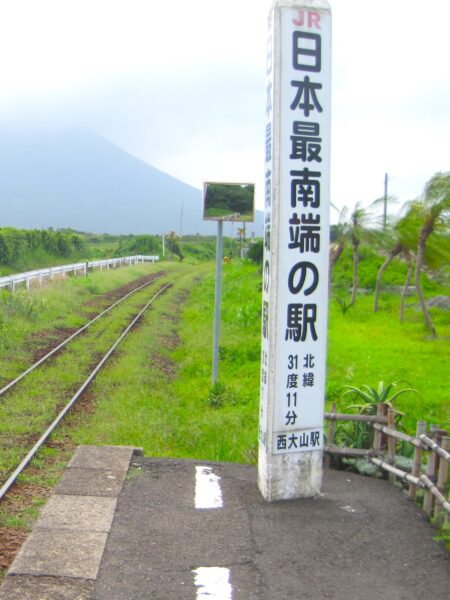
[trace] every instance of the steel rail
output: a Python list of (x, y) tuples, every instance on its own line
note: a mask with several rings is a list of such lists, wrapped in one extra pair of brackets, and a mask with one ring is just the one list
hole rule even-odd
[(1, 401), (1, 396), (18, 383), (39, 366), (60, 350), (80, 334), (123, 301), (162, 277), (164, 275), (160, 275), (145, 283), (130, 292), (111, 305), (86, 324), (63, 341), (35, 363), (32, 365), (13, 380), (0, 389), (0, 403)]
[(103, 357), (88, 377), (46, 430), (41, 436), (3, 485), (0, 489), (0, 502), (19, 476), (28, 465), (36, 453), (47, 440), (89, 385), (117, 347), (148, 308), (161, 294), (169, 288), (172, 284), (168, 283), (159, 290), (147, 303), (121, 334), (120, 336)]

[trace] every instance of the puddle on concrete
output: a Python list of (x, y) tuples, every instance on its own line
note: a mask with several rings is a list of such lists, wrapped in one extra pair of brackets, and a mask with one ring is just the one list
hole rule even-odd
[(219, 481), (220, 481), (220, 477), (214, 474), (211, 467), (203, 466), (196, 466), (195, 506), (198, 509), (215, 509), (223, 507), (222, 493)]
[(210, 600), (232, 600), (232, 587), (230, 583), (230, 573), (229, 569), (220, 567), (200, 567), (192, 571), (195, 576), (195, 584), (197, 588), (197, 600), (207, 599)]

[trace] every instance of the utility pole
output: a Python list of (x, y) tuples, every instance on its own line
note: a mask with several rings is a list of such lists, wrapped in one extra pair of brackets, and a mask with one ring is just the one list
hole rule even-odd
[(180, 233), (179, 237), (181, 238), (182, 237), (182, 233), (183, 215), (183, 201), (181, 202), (180, 219)]

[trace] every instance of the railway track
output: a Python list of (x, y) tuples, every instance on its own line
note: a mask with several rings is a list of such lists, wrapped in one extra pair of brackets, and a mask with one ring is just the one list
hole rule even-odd
[(153, 277), (148, 281), (134, 289), (112, 304), (84, 325), (53, 348), (37, 361), (36, 361), (27, 369), (21, 373), (13, 380), (9, 382), (0, 389), (0, 402), (7, 391), (11, 389), (38, 367), (48, 360), (66, 346), (73, 340), (99, 320), (106, 315), (114, 308), (129, 298), (147, 287), (162, 277), (164, 274), (160, 274)]
[[(25, 451), (23, 451), (14, 466), (8, 470), (7, 478), (4, 482), (0, 481), (0, 502), (5, 496), (39, 450), (46, 442), (77, 401), (83, 394), (99, 372), (103, 367), (122, 341), (128, 334), (146, 311), (160, 295), (164, 293), (172, 284), (166, 283), (144, 303), (132, 317), (112, 344), (96, 358), (94, 366), (89, 368), (89, 372), (75, 390), (69, 392), (70, 398), (61, 399), (55, 406), (51, 422), (47, 422), (44, 430), (29, 436), (32, 440)], [(145, 289), (153, 283), (162, 278), (164, 273), (154, 277), (149, 281), (139, 286), (112, 304), (83, 326), (69, 336), (0, 390), (0, 404), (10, 399), (11, 390), (49, 360), (64, 349), (68, 349), (70, 342), (95, 324), (99, 322), (115, 308)], [(92, 338), (98, 338), (108, 327), (104, 327)], [(5, 432), (4, 426), (0, 426), (0, 438)], [(35, 403), (37, 412), (39, 410), (39, 403)], [(14, 410), (15, 405), (11, 403), (11, 410)]]

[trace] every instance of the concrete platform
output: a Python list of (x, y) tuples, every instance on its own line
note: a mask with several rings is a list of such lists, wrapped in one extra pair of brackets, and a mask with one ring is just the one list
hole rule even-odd
[(261, 497), (256, 485), (256, 468), (245, 465), (145, 458), (132, 448), (102, 447), (80, 447), (30, 535), (11, 567), (0, 590), (0, 600), (148, 600), (274, 600), (290, 598), (313, 600), (379, 600), (389, 598), (407, 600), (448, 596), (450, 589), (448, 554), (432, 540), (432, 532), (422, 513), (389, 483), (342, 472), (326, 471), (322, 494), (318, 498), (268, 504)]

